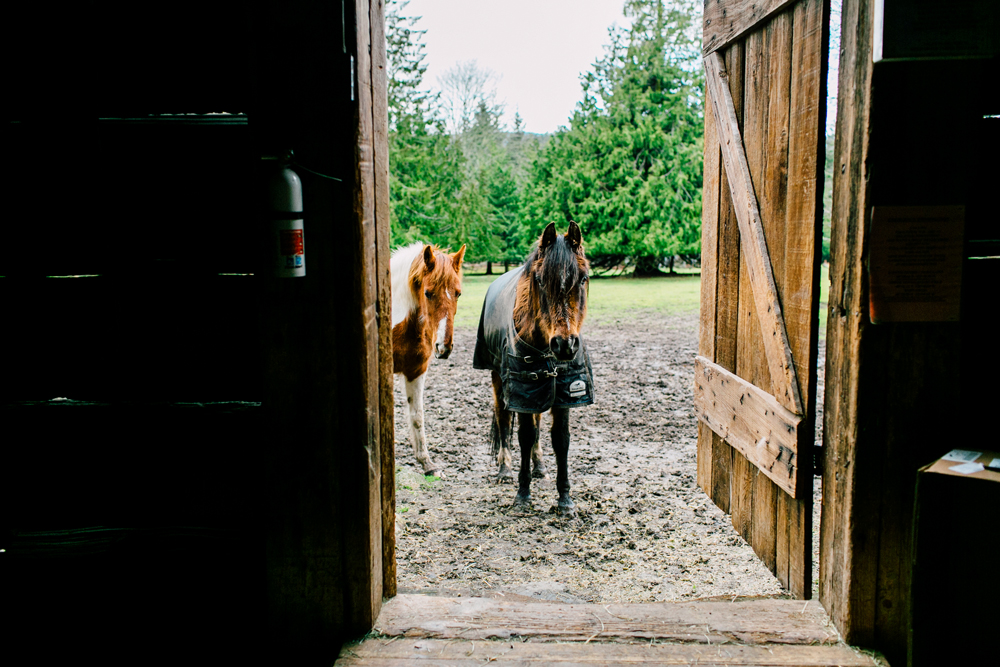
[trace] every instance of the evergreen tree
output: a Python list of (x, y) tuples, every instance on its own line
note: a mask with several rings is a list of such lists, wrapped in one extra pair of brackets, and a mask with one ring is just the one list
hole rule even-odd
[(425, 48), (422, 42), (424, 31), (414, 28), (420, 17), (406, 17), (401, 14), (408, 2), (389, 0), (386, 13), (386, 34), (387, 40), (391, 241), (394, 246), (420, 240), (446, 246), (461, 247), (461, 229), (466, 225), (461, 197), (464, 158), (460, 146), (448, 134), (437, 110), (438, 97), (423, 89)]
[(524, 239), (532, 239), (552, 220), (576, 220), (585, 230), (589, 256), (596, 267), (609, 267), (630, 261), (638, 274), (649, 274), (674, 255), (699, 253), (703, 139), (703, 103), (697, 27), (701, 26), (697, 5), (690, 0), (627, 0), (624, 13), (633, 21), (630, 30), (612, 30), (606, 53), (582, 79), (584, 96), (571, 119), (570, 129), (555, 133), (535, 162), (523, 209)]

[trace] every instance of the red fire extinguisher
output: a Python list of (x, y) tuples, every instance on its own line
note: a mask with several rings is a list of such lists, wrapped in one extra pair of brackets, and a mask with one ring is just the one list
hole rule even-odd
[(292, 151), (288, 151), (278, 159), (278, 165), (268, 180), (269, 216), (272, 221), (272, 232), (276, 249), (275, 276), (280, 277), (304, 277), (306, 273), (304, 245), (304, 222), (302, 188), (301, 179), (289, 166), (293, 156)]

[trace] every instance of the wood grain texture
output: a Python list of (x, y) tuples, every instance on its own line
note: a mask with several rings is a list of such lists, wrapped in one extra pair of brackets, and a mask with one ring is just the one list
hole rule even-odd
[(374, 176), (378, 307), (379, 401), (378, 405), (381, 476), (382, 575), (382, 595), (388, 599), (396, 594), (395, 524), (395, 448), (388, 443), (394, 443), (394, 382), (392, 370), (390, 234), (387, 74), (387, 60), (385, 34), (384, 0), (371, 0), (370, 9), (372, 106), (374, 154)]
[[(736, 371), (738, 322), (739, 314), (741, 253), (738, 223), (736, 219), (725, 170), (720, 164), (720, 209), (716, 320), (716, 350), (715, 363), (731, 371)], [(713, 434), (712, 498), (723, 511), (731, 512), (733, 507), (733, 493), (732, 472), (735, 461), (740, 466), (742, 456), (716, 434)], [(744, 50), (742, 42), (727, 49), (725, 56), (727, 66), (733, 74), (728, 82), (737, 118), (742, 121), (743, 107), (743, 72)]]
[(386, 602), (375, 628), (382, 635), (447, 639), (477, 639), (531, 637), (549, 641), (663, 640), (713, 644), (835, 644), (839, 639), (826, 625), (826, 615), (819, 603), (769, 599), (734, 602), (701, 602), (646, 604), (562, 604), (542, 602), (516, 602), (486, 598), (452, 598), (402, 594)]
[[(759, 31), (761, 52), (755, 63), (760, 71), (752, 88), (748, 86), (746, 91), (744, 130), (748, 160), (758, 196), (763, 231), (765, 236), (779, 302), (783, 285), (784, 265), (785, 228), (783, 224), (787, 177), (787, 130), (789, 119), (788, 81), (789, 75), (788, 55), (790, 51), (791, 13), (782, 12), (773, 15)], [(776, 502), (782, 490), (758, 470), (753, 470), (751, 544), (761, 560), (772, 572), (776, 571)], [(759, 323), (754, 322), (753, 345), (757, 352), (752, 357), (753, 372), (742, 377), (761, 386), (771, 386), (769, 366), (761, 351)], [(751, 102), (750, 96), (757, 94), (759, 102)], [(743, 356), (740, 361), (745, 369), (747, 360)]]
[(796, 0), (705, 0), (703, 19), (703, 55), (707, 55), (729, 45), (746, 33), (754, 29), (770, 16), (782, 10)]
[(396, 638), (372, 638), (358, 645), (343, 647), (336, 665), (342, 667), (399, 667), (418, 664), (427, 667), (469, 667), (487, 664), (548, 665), (705, 665), (761, 667), (872, 667), (876, 664), (871, 658), (856, 652), (845, 646), (806, 646), (796, 645), (764, 646), (679, 644), (626, 644), (530, 642), (514, 641), (475, 641), (428, 639), (402, 641)]
[(869, 203), (869, 163), (872, 67), (872, 3), (868, 0), (845, 0), (843, 6), (832, 207), (830, 281), (827, 333), (823, 443), (823, 494), (826, 499), (821, 517), (819, 597), (847, 641), (870, 645), (874, 640), (878, 526), (873, 522), (856, 522), (853, 517), (856, 502), (872, 500), (855, 498), (855, 489), (866, 485), (857, 466), (859, 375), (862, 342), (868, 328), (864, 241)]
[(375, 199), (375, 159), (371, 56), (370, 0), (357, 0), (354, 4), (355, 22), (356, 122), (355, 131), (354, 198), (354, 224), (360, 228), (359, 269), (360, 308), (364, 335), (364, 347), (356, 357), (362, 368), (360, 373), (366, 408), (365, 415), (366, 437), (363, 442), (347, 443), (346, 459), (366, 473), (355, 478), (357, 501), (355, 520), (365, 527), (356, 534), (366, 536), (364, 540), (356, 539), (353, 530), (347, 534), (349, 542), (345, 555), (352, 623), (359, 627), (371, 626), (378, 614), (382, 601), (382, 500), (380, 439), (381, 423), (376, 408), (380, 403), (378, 296), (378, 265)]
[[(705, 116), (703, 184), (701, 277), (700, 297), (699, 354), (710, 359), (715, 359), (718, 261), (720, 214), (720, 186), (721, 154), (712, 114)], [(707, 495), (712, 496), (713, 442), (713, 431), (699, 423), (697, 447), (697, 484)]]
[(822, 0), (800, 0), (792, 10), (793, 32), (790, 47), (791, 54), (790, 107), (796, 113), (790, 118), (788, 138), (787, 194), (785, 230), (784, 289), (781, 295), (786, 328), (806, 411), (799, 433), (799, 452), (803, 453), (797, 484), (801, 492), (797, 499), (779, 498), (778, 502), (785, 505), (789, 550), (789, 590), (796, 596), (809, 598), (812, 594), (812, 539), (813, 467), (810, 455), (814, 444), (817, 351), (822, 205), (824, 135), (826, 103), (826, 79), (829, 31), (829, 3)]
[[(764, 43), (767, 25), (746, 35), (743, 41), (744, 51), (743, 78), (741, 139), (752, 178), (762, 181), (764, 154), (762, 145), (766, 127), (768, 80), (767, 58), (769, 54)], [(740, 299), (737, 318), (735, 372), (750, 383), (773, 391), (769, 368), (765, 358), (759, 318), (757, 317), (745, 243), (741, 230), (741, 248), (739, 268), (739, 289)], [(732, 524), (758, 554), (760, 540), (754, 535), (755, 519), (768, 517), (757, 517), (754, 512), (760, 508), (754, 501), (755, 481), (759, 476), (757, 469), (741, 452), (734, 448), (732, 475), (733, 501)], [(769, 569), (774, 563), (764, 563)], [(730, 192), (730, 199), (736, 204)]]
[[(767, 19), (752, 21), (738, 30), (739, 36), (705, 58), (708, 102), (724, 160), (720, 183), (730, 197), (720, 197), (716, 279), (715, 358), (705, 357), (775, 396), (784, 408), (800, 416), (795, 451), (812, 451), (817, 325), (821, 179), (820, 173), (828, 6), (823, 0), (803, 0), (767, 7), (737, 2), (707, 3), (706, 35), (712, 31), (711, 23), (719, 12), (733, 20), (742, 11), (758, 12)], [(711, 471), (729, 474), (728, 484), (712, 474), (713, 500), (722, 508), (726, 490), (734, 526), (789, 590), (804, 598), (811, 594), (811, 522), (812, 464), (795, 466), (794, 493), (789, 496), (734, 448), (728, 469), (723, 471), (720, 438), (714, 435)], [(726, 246), (725, 214), (736, 214), (740, 239), (736, 252)], [(734, 265), (739, 277), (732, 286), (724, 275), (727, 264)], [(732, 341), (732, 365), (723, 362), (727, 339)], [(722, 304), (734, 298), (736, 305), (727, 312)], [(710, 466), (699, 468), (703, 478)], [(783, 321), (787, 309), (792, 321)]]
[(695, 388), (694, 401), (698, 419), (710, 427), (741, 453), (755, 466), (790, 496), (795, 494), (795, 469), (798, 464), (797, 447), (797, 432), (801, 419), (783, 407), (768, 393), (699, 355), (695, 364)]
[(757, 315), (760, 323), (775, 396), (787, 408), (799, 414), (804, 413), (793, 361), (782, 316), (756, 195), (727, 79), (724, 62), (716, 52), (705, 58), (707, 88), (711, 91), (712, 107), (720, 137), (724, 162), (740, 228), (742, 254), (749, 272)]

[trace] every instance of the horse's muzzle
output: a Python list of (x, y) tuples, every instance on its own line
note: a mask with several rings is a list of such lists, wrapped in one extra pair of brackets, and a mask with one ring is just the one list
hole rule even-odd
[(573, 359), (576, 355), (580, 345), (578, 336), (569, 336), (567, 337), (553, 337), (550, 341), (550, 348), (557, 359), (561, 361), (567, 361)]
[(446, 359), (449, 357), (453, 347), (440, 344), (435, 344), (435, 358), (440, 359)]

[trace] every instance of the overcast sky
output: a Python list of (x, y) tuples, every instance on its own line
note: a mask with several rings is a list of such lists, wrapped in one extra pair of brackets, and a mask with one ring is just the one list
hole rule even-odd
[(627, 25), (620, 0), (423, 0), (411, 0), (403, 12), (406, 16), (422, 16), (416, 27), (427, 31), (424, 36), (427, 70), (424, 85), (438, 90), (437, 79), (442, 73), (460, 61), (476, 60), (479, 66), (490, 69), (501, 77), (497, 88), (499, 100), (506, 103), (505, 123), (511, 126), (515, 110), (523, 117), (526, 131), (540, 133), (554, 132), (559, 125), (568, 125), (568, 119), (582, 95), (579, 79), (603, 53), (603, 47), (609, 42), (607, 30), (612, 24)]
[[(422, 16), (416, 27), (427, 31), (424, 36), (427, 70), (424, 85), (438, 91), (438, 76), (459, 62), (474, 60), (482, 67), (492, 70), (499, 76), (498, 99), (506, 103), (505, 123), (511, 127), (515, 111), (520, 113), (528, 132), (549, 133), (566, 124), (582, 94), (578, 76), (590, 69), (608, 42), (608, 28), (613, 24), (626, 27), (628, 23), (622, 13), (623, 0), (410, 0), (403, 13), (408, 16)], [(836, 116), (836, 82), (839, 46), (839, 19), (841, 0), (833, 0), (833, 21), (831, 43), (827, 133), (832, 134)]]

